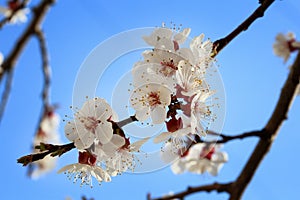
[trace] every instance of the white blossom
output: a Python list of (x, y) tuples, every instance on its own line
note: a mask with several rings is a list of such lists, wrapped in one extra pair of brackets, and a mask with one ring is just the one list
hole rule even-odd
[(67, 123), (65, 127), (65, 135), (69, 140), (74, 142), (76, 147), (82, 150), (90, 147), (97, 139), (101, 144), (105, 144), (109, 142), (112, 138), (113, 134), (112, 124), (108, 120), (112, 117), (114, 113), (108, 103), (103, 99), (96, 97), (95, 98), (87, 100), (84, 104), (82, 108), (74, 114), (75, 118), (74, 120)]
[(215, 145), (215, 146), (202, 143), (200, 143), (193, 145), (189, 150), (189, 152), (187, 156), (186, 169), (187, 171), (198, 174), (202, 174), (205, 172), (207, 172), (214, 176), (216, 176), (221, 168), (222, 168), (223, 164), (228, 161), (228, 156), (226, 152), (221, 152), (219, 151), (220, 145)]
[(110, 182), (111, 180), (111, 178), (109, 174), (104, 170), (100, 167), (95, 165), (96, 166), (92, 166), (87, 164), (75, 163), (76, 164), (72, 164), (65, 166), (58, 171), (58, 173), (62, 173), (63, 172), (67, 173), (70, 179), (74, 178), (74, 182), (75, 182), (79, 179), (81, 181), (81, 185), (86, 184), (91, 186), (92, 188), (92, 176), (95, 177), (98, 182), (98, 183), (105, 182)]
[[(171, 70), (164, 70), (164, 69), (160, 63), (151, 62), (147, 63), (143, 62), (137, 62), (134, 66), (132, 70), (133, 80), (133, 86), (136, 88), (143, 86), (141, 85), (150, 84), (157, 84), (164, 85), (170, 89), (170, 91), (175, 92), (176, 81), (174, 77), (172, 75), (170, 76), (164, 73), (171, 73)], [(163, 70), (165, 71), (163, 73), (162, 70)], [(175, 73), (175, 68), (174, 71)]]
[(104, 170), (103, 170), (101, 166), (99, 166), (99, 162), (100, 162), (96, 155), (93, 154), (87, 151), (81, 151), (83, 152), (79, 152), (78, 163), (74, 164), (71, 164), (64, 167), (59, 170), (58, 173), (64, 172), (68, 174), (69, 179), (75, 179), (72, 181), (76, 182), (78, 179), (81, 180), (81, 185), (86, 184), (91, 186), (92, 188), (92, 176), (95, 177), (99, 184), (104, 181), (105, 182), (110, 182), (111, 178), (108, 172)]
[(216, 92), (214, 91), (209, 91), (205, 92), (201, 92), (194, 96), (194, 97), (191, 104), (191, 114), (190, 118), (191, 132), (193, 134), (197, 134), (201, 136), (206, 136), (206, 132), (208, 127), (204, 127), (203, 124), (204, 123), (208, 120), (208, 121), (211, 120), (211, 110), (207, 103), (208, 98), (214, 94)]
[(182, 118), (180, 117), (177, 119), (176, 117), (172, 117), (169, 121), (166, 122), (167, 129), (168, 131), (160, 134), (153, 139), (154, 143), (159, 143), (168, 141), (172, 146), (173, 150), (176, 151), (184, 149), (186, 149), (187, 141), (188, 140), (192, 140), (194, 139), (190, 137), (191, 129), (190, 127), (183, 127), (183, 125)]
[[(59, 115), (58, 115), (54, 112), (52, 108), (48, 110), (50, 111), (45, 111), (45, 113), (41, 122), (37, 133), (34, 138), (33, 143), (34, 147), (43, 143), (59, 144), (61, 143), (60, 138), (58, 131), (60, 119)], [(53, 157), (49, 155), (42, 159), (34, 162), (32, 171), (30, 171), (30, 177), (34, 179), (37, 179), (46, 174), (50, 172), (56, 167), (57, 157)], [(39, 151), (40, 150), (34, 149), (34, 153), (38, 153)]]
[[(0, 7), (0, 13), (4, 15), (6, 17), (11, 17), (10, 22), (12, 24), (23, 23), (27, 22), (27, 16), (30, 12), (31, 11), (27, 8), (18, 9), (14, 14), (12, 9), (4, 7)], [(11, 16), (13, 14), (12, 18)]]
[(179, 49), (178, 48), (179, 45), (184, 43), (188, 36), (191, 30), (190, 28), (183, 29), (182, 32), (179, 32), (174, 34), (174, 30), (162, 27), (160, 28), (158, 28), (153, 31), (150, 36), (144, 36), (143, 38), (147, 43), (155, 48), (160, 49), (166, 49), (170, 51), (174, 52)]
[(113, 156), (106, 161), (106, 165), (109, 170), (109, 173), (113, 176), (120, 174), (125, 171), (130, 170), (134, 171), (134, 169), (136, 165), (138, 160), (135, 157), (135, 152), (139, 152), (142, 145), (147, 142), (150, 138), (145, 138), (130, 144), (129, 139), (126, 139), (126, 141), (124, 145), (115, 152), (114, 156)]
[(209, 63), (213, 61), (213, 58), (211, 56), (213, 47), (213, 43), (209, 40), (203, 41), (204, 37), (204, 34), (200, 34), (200, 35), (194, 38), (193, 39), (190, 43), (189, 48), (180, 48), (177, 52), (181, 57), (185, 58), (185, 62), (186, 61), (195, 67), (196, 67), (201, 70), (205, 70), (209, 65)]
[(178, 65), (178, 69), (176, 72), (176, 80), (179, 87), (178, 89), (177, 87), (178, 92), (177, 93), (178, 96), (183, 95), (189, 97), (190, 97), (201, 91), (202, 91), (207, 88), (207, 86), (204, 80), (204, 73), (203, 73), (197, 68), (192, 65), (188, 62), (184, 60), (181, 60)]
[(136, 112), (135, 114), (136, 118), (140, 121), (143, 121), (147, 119), (151, 116), (152, 122), (154, 124), (160, 124), (164, 122), (166, 118), (166, 106), (170, 105), (171, 99), (171, 92), (166, 86), (157, 84), (146, 84), (136, 89), (135, 89), (132, 94), (130, 98), (130, 102), (132, 107), (134, 108)]
[(295, 50), (300, 48), (300, 42), (297, 42), (296, 39), (295, 34), (291, 32), (290, 32), (285, 35), (281, 33), (276, 36), (276, 40), (274, 44), (273, 43), (273, 48), (274, 54), (278, 56), (283, 58), (285, 63), (289, 58), (291, 53), (291, 52), (295, 51)]
[(167, 143), (164, 149), (162, 154), (164, 156), (163, 160), (172, 161), (171, 169), (174, 174), (181, 174), (187, 172), (195, 173), (198, 174), (202, 174), (206, 172), (210, 173), (211, 175), (216, 176), (222, 167), (224, 163), (228, 161), (228, 156), (226, 152), (220, 152), (219, 150), (221, 146), (219, 145), (211, 145), (203, 143), (194, 144), (187, 150), (183, 152), (180, 151), (174, 152), (171, 147), (171, 143)]

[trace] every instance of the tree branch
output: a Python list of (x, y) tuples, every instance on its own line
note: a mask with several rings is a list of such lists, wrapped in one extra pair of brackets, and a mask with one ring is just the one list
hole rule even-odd
[[(182, 199), (187, 196), (194, 193), (199, 192), (209, 192), (216, 191), (219, 193), (223, 192), (227, 192), (230, 190), (231, 184), (231, 183), (224, 184), (214, 183), (215, 184), (201, 186), (195, 187), (189, 187), (184, 191), (176, 194), (170, 195), (164, 197), (156, 198), (151, 199), (154, 200), (170, 200), (175, 199), (177, 198)], [(150, 200), (149, 197), (148, 199)]]
[(4, 89), (1, 100), (0, 101), (0, 121), (1, 123), (2, 119), (6, 106), (7, 102), (8, 102), (9, 96), (11, 90), (13, 78), (13, 72), (14, 70), (12, 69), (7, 72), (6, 80), (5, 84)]
[(123, 120), (116, 123), (118, 126), (119, 127), (121, 128), (122, 127), (135, 121), (138, 121), (134, 115), (132, 116), (131, 116)]
[[(46, 13), (49, 8), (55, 1), (56, 0), (43, 0), (39, 5), (34, 8), (33, 9), (33, 17), (30, 23), (27, 27), (23, 33), (16, 42), (16, 43), (10, 53), (5, 59), (1, 67), (0, 74), (0, 83), (2, 80), (4, 75), (10, 76), (9, 75), (9, 73), (13, 70), (20, 55), (32, 35), (35, 34), (39, 35), (36, 30), (40, 30), (39, 28)], [(8, 100), (9, 96), (9, 90), (6, 89), (7, 92), (3, 91), (6, 97), (6, 101)], [(43, 54), (47, 51), (43, 48), (46, 47), (42, 45), (43, 41), (42, 41), (41, 45), (42, 55), (44, 57)], [(47, 90), (48, 84), (48, 80), (46, 77), (45, 80), (44, 88), (47, 88), (43, 91)], [(1, 117), (5, 109), (5, 104), (3, 104), (4, 106), (1, 110)], [(46, 60), (46, 65), (48, 61), (49, 60)], [(7, 77), (12, 80), (12, 76), (11, 78)], [(25, 3), (28, 1), (24, 1)], [(45, 38), (41, 38), (42, 40)], [(45, 62), (44, 58), (43, 62)]]
[(299, 52), (295, 61), (291, 68), (289, 75), (281, 91), (280, 97), (278, 101), (274, 111), (272, 115), (264, 129), (265, 129), (266, 138), (261, 138), (256, 146), (254, 150), (242, 171), (235, 182), (232, 184), (235, 189), (231, 191), (231, 195), (230, 200), (236, 200), (240, 199), (244, 191), (249, 183), (253, 177), (259, 165), (271, 147), (272, 144), (276, 137), (283, 122), (286, 118), (288, 112), (296, 94), (296, 90), (299, 83), (300, 75), (300, 52)]
[(242, 133), (243, 134), (233, 135), (234, 136), (229, 135), (221, 134), (210, 131), (209, 130), (208, 134), (218, 136), (222, 138), (214, 141), (210, 141), (210, 143), (226, 143), (230, 141), (237, 140), (235, 139), (240, 139), (240, 140), (245, 138), (252, 137), (259, 137), (257, 138), (265, 137), (264, 133), (266, 132), (263, 130), (259, 130), (257, 131), (253, 131)]
[(268, 8), (275, 0), (265, 0), (260, 2), (261, 4), (248, 18), (235, 29), (229, 34), (226, 37), (216, 40), (213, 45), (214, 47), (214, 51), (212, 57), (214, 57), (228, 44), (237, 36), (242, 32), (247, 30), (254, 21), (261, 17), (263, 17), (265, 12)]
[(34, 34), (37, 29), (42, 22), (43, 19), (49, 8), (54, 2), (56, 0), (43, 0), (37, 7), (33, 8), (33, 17), (30, 23), (26, 29), (23, 33), (19, 38), (16, 43), (9, 55), (7, 56), (2, 65), (2, 71), (0, 71), (0, 80), (1, 82), (3, 76), (7, 70), (14, 67), (22, 51), (32, 35), (33, 34)]
[(41, 153), (30, 154), (19, 158), (18, 160), (17, 158), (17, 163), (20, 163), (24, 165), (22, 166), (25, 166), (33, 162), (44, 158), (45, 156), (50, 155), (54, 157), (56, 156), (60, 156), (67, 152), (71, 150), (76, 147), (75, 146), (74, 143), (71, 143), (63, 145), (56, 145), (40, 143), (40, 145), (35, 147), (36, 149), (40, 149)]
[(50, 90), (51, 74), (51, 69), (49, 63), (48, 52), (46, 46), (46, 41), (44, 35), (44, 34), (40, 29), (36, 29), (35, 32), (36, 37), (38, 38), (39, 44), (40, 49), (42, 58), (42, 70), (44, 78), (44, 84), (42, 94), (42, 98), (44, 107), (48, 107), (49, 105), (49, 94)]

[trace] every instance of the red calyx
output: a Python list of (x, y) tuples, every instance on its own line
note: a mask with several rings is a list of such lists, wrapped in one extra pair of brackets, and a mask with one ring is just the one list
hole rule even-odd
[(120, 148), (125, 149), (129, 148), (130, 142), (129, 136), (127, 139), (124, 135), (125, 143), (125, 144)]
[(10, 0), (12, 1), (8, 1), (7, 5), (8, 3), (8, 8), (13, 11), (17, 10), (21, 5), (19, 1), (17, 0)]
[(292, 39), (287, 42), (288, 44), (288, 45), (290, 52), (296, 51), (298, 49), (294, 47), (293, 47), (292, 43), (296, 41), (295, 39)]
[(175, 51), (179, 50), (179, 45), (177, 41), (173, 40), (174, 48)]
[(189, 151), (188, 148), (184, 153), (179, 156), (182, 158), (188, 155)]
[(79, 152), (78, 162), (82, 164), (87, 164), (93, 166), (95, 166), (97, 159), (95, 155), (94, 157), (94, 155), (90, 153), (85, 151), (86, 152)]
[(205, 158), (209, 160), (211, 160), (212, 156), (215, 152), (215, 148), (213, 147), (210, 148), (210, 146), (207, 146), (203, 148), (201, 153), (200, 156), (201, 158)]
[(183, 126), (182, 120), (181, 116), (178, 120), (175, 116), (171, 116), (172, 118), (170, 120), (166, 122), (167, 130), (170, 132), (174, 132), (182, 128)]

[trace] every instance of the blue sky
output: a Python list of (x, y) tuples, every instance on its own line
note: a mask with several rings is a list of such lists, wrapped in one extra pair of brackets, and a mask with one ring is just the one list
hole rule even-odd
[[(71, 113), (69, 106), (72, 102), (72, 92), (77, 73), (82, 63), (94, 47), (112, 35), (134, 28), (160, 26), (162, 22), (181, 24), (192, 29), (191, 36), (193, 37), (203, 33), (213, 41), (226, 35), (244, 20), (258, 5), (255, 0), (241, 1), (159, 1), (79, 1), (58, 1), (48, 15), (43, 26), (47, 38), (53, 72), (52, 91), (52, 102), (60, 105), (58, 112), (61, 116)], [(225, 164), (218, 177), (191, 174), (173, 175), (169, 168), (145, 174), (127, 174), (114, 178), (112, 182), (91, 188), (82, 187), (69, 181), (65, 175), (53, 173), (36, 181), (26, 178), (26, 169), (15, 162), (17, 158), (30, 152), (30, 147), (39, 114), (41, 104), (40, 93), (42, 86), (42, 74), (40, 70), (41, 63), (37, 41), (32, 39), (19, 60), (15, 74), (13, 88), (3, 121), (0, 126), (1, 142), (0, 149), (2, 156), (0, 169), (2, 177), (1, 199), (50, 199), (63, 199), (68, 196), (75, 200), (79, 200), (82, 195), (98, 199), (145, 199), (148, 192), (157, 196), (173, 191), (181, 191), (189, 185), (194, 186), (216, 182), (228, 182), (233, 180), (239, 173), (258, 140), (253, 138), (229, 143), (224, 146), (229, 155), (229, 162)], [(300, 4), (297, 0), (277, 1), (269, 8), (264, 17), (255, 22), (248, 30), (240, 35), (225, 48), (217, 57), (220, 72), (222, 76), (226, 92), (226, 116), (223, 132), (227, 134), (235, 134), (262, 128), (270, 117), (279, 96), (280, 90), (288, 74), (288, 67), (292, 62), (294, 56), (284, 65), (283, 60), (274, 56), (272, 50), (272, 44), (277, 33), (291, 31), (300, 36), (299, 16)], [(255, 176), (243, 196), (244, 200), (283, 199), (294, 199), (298, 196), (300, 163), (296, 153), (299, 140), (300, 99), (297, 97), (288, 116), (288, 120), (283, 125), (280, 132), (269, 153), (260, 166)], [(0, 50), (5, 56), (25, 26), (8, 26), (0, 32)], [(67, 164), (77, 162), (76, 152), (73, 151), (61, 157), (57, 169)], [(226, 199), (227, 195), (213, 193), (192, 195), (188, 199)], [(62, 141), (68, 142), (63, 136), (63, 123), (60, 130)], [(112, 76), (119, 71), (110, 71)], [(2, 5), (6, 1), (0, 1)], [(38, 1), (32, 1), (33, 5)]]

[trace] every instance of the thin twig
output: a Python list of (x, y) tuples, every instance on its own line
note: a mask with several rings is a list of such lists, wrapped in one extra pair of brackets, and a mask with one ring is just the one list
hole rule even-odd
[(214, 57), (227, 45), (236, 37), (242, 32), (247, 30), (254, 21), (261, 17), (263, 17), (265, 12), (269, 7), (275, 0), (265, 0), (259, 3), (261, 3), (261, 4), (250, 16), (235, 29), (229, 34), (225, 37), (215, 41), (214, 44), (214, 50), (213, 57)]
[[(49, 8), (55, 1), (56, 0), (42, 0), (40, 4), (33, 8), (33, 17), (31, 21), (25, 30), (21, 35), (17, 41), (13, 48), (5, 59), (1, 67), (0, 76), (0, 84), (5, 74), (8, 74), (11, 70), (12, 72), (20, 55), (32, 35), (36, 33), (36, 30), (39, 30), (39, 27)], [(5, 110), (5, 105), (1, 111), (1, 118)], [(9, 96), (9, 91), (6, 95), (7, 97), (6, 101), (7, 101)], [(26, 0), (23, 2), (27, 3), (27, 1)]]
[(178, 194), (169, 195), (164, 197), (154, 198), (151, 200), (170, 200), (175, 199), (177, 198), (182, 199), (185, 197), (194, 193), (201, 192), (209, 192), (216, 191), (219, 193), (223, 192), (227, 192), (229, 191), (231, 187), (231, 183), (223, 184), (217, 183), (213, 183), (215, 184), (201, 186), (195, 187), (188, 187), (185, 191), (177, 193)]
[(6, 80), (5, 84), (4, 89), (0, 103), (0, 121), (1, 123), (2, 119), (6, 106), (7, 102), (8, 102), (9, 96), (11, 90), (13, 78), (13, 72), (14, 70), (12, 69), (7, 72)]
[(0, 81), (2, 80), (3, 76), (7, 71), (9, 69), (14, 68), (15, 65), (22, 51), (32, 35), (42, 22), (43, 19), (49, 8), (55, 1), (56, 0), (43, 0), (37, 7), (33, 8), (33, 17), (30, 23), (27, 27), (26, 29), (16, 42), (16, 44), (10, 52), (10, 53), (5, 59), (2, 65), (2, 69), (0, 72)]
[(41, 153), (37, 153), (31, 154), (21, 157), (18, 160), (17, 158), (17, 162), (23, 164), (23, 166), (25, 166), (33, 162), (44, 158), (45, 156), (50, 155), (54, 157), (55, 156), (60, 156), (67, 152), (71, 150), (76, 147), (75, 146), (74, 143), (71, 143), (63, 145), (57, 145), (47, 144), (41, 143), (40, 145), (35, 147), (36, 149), (40, 149)]
[(116, 123), (120, 128), (131, 123), (135, 121), (138, 121), (134, 115), (132, 116), (131, 116), (123, 120)]
[(46, 40), (44, 34), (40, 29), (36, 29), (35, 31), (35, 35), (37, 36), (41, 53), (42, 59), (42, 70), (44, 78), (44, 83), (42, 93), (42, 98), (44, 107), (48, 107), (49, 105), (49, 95), (50, 91), (51, 73), (51, 68), (49, 64), (48, 52), (46, 46)]
[(230, 135), (219, 134), (219, 138), (220, 137), (222, 138), (219, 140), (214, 141), (211, 143), (224, 143), (238, 139), (240, 139), (240, 140), (245, 138), (252, 137), (257, 137), (259, 138), (264, 136), (263, 134), (265, 133), (264, 130), (258, 130), (260, 131), (255, 131), (247, 132), (237, 135), (230, 136)]
[(206, 134), (211, 135), (216, 137), (220, 137), (220, 139), (206, 141), (204, 140), (200, 137), (196, 135), (195, 136), (194, 141), (195, 145), (197, 143), (206, 143), (215, 144), (217, 143), (221, 144), (229, 142), (235, 140), (239, 139), (239, 140), (251, 137), (255, 137), (260, 138), (265, 137), (265, 131), (263, 130), (257, 130), (259, 131), (254, 131), (246, 132), (241, 134), (235, 135), (228, 135), (212, 132), (214, 131), (208, 131), (208, 133)]

